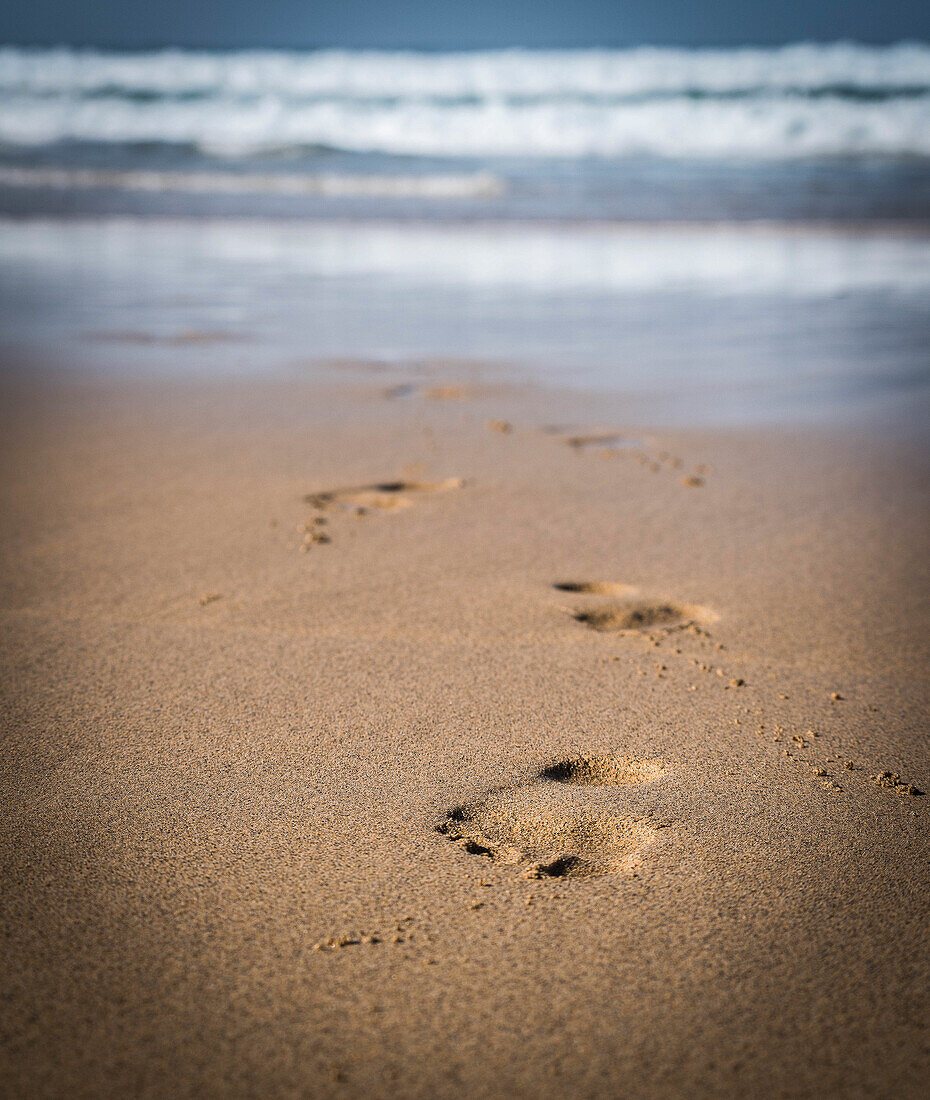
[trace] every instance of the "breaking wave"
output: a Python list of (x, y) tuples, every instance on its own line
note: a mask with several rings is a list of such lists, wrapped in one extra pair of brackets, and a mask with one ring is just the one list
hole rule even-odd
[(878, 47), (841, 43), (829, 45), (801, 44), (775, 49), (688, 50), (655, 49), (560, 51), (513, 50), (452, 54), (358, 51), (250, 51), (219, 53), (170, 50), (138, 54), (69, 49), (0, 48), (0, 143), (36, 147), (63, 142), (185, 144), (216, 154), (242, 156), (319, 146), (340, 150), (414, 156), (610, 158), (637, 155), (695, 158), (781, 159), (826, 156), (930, 157), (930, 47), (917, 43)]

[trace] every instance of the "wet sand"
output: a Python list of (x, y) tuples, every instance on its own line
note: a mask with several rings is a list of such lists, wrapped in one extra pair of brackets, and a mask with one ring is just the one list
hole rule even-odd
[(654, 433), (625, 421), (622, 403), (532, 390), (467, 388), (451, 376), (427, 391), (292, 383), (7, 389), (2, 414), (4, 948), (2, 1090), (7, 1096), (824, 1097), (924, 1095), (928, 1072), (930, 746), (928, 742), (928, 457), (910, 438), (807, 430)]

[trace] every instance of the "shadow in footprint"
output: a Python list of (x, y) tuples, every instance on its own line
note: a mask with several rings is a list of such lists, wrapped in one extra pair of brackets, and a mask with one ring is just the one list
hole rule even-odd
[(639, 590), (635, 586), (617, 582), (589, 582), (564, 581), (555, 583), (551, 586), (558, 591), (580, 594), (599, 595), (631, 596)]
[(627, 450), (642, 446), (642, 440), (634, 438), (625, 437), (617, 433), (604, 432), (602, 433), (595, 433), (571, 435), (564, 437), (564, 441), (568, 446), (577, 451), (584, 451), (588, 449), (607, 448), (617, 450)]
[(603, 605), (579, 609), (572, 613), (573, 618), (597, 632), (623, 632), (646, 631), (657, 628), (666, 630), (683, 629), (695, 624), (702, 625), (713, 622), (718, 616), (707, 608), (698, 605), (656, 601), (629, 601), (621, 604)]
[(549, 765), (541, 771), (539, 778), (566, 784), (600, 786), (619, 786), (649, 782), (661, 777), (665, 769), (660, 761), (653, 759), (632, 759), (594, 756), (590, 757), (584, 756), (565, 759)]

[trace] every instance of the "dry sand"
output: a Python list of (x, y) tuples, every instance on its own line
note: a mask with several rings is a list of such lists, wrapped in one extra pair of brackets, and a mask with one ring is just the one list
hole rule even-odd
[(439, 380), (456, 401), (302, 384), (7, 390), (3, 403), (3, 1094), (11, 1096), (554, 1097), (925, 1097), (928, 1078), (928, 805), (927, 588), (927, 459), (911, 441), (808, 431), (641, 434), (623, 423), (623, 407), (561, 396), (553, 432), (553, 398), (537, 391), (460, 391), (455, 379)]

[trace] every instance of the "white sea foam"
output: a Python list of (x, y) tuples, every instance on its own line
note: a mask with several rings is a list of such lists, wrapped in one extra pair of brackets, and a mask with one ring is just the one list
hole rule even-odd
[(24, 168), (0, 166), (0, 185), (29, 188), (80, 189), (113, 189), (161, 193), (315, 195), (336, 197), (444, 199), (493, 197), (504, 191), (503, 182), (487, 172), (457, 175), (424, 174), (414, 176), (322, 173), (301, 175), (283, 174), (149, 171), (125, 170)]
[(484, 223), (473, 226), (203, 219), (197, 222), (119, 218), (104, 221), (0, 220), (0, 259), (23, 270), (63, 266), (71, 271), (79, 257), (84, 277), (102, 271), (117, 282), (145, 270), (147, 278), (161, 277), (166, 286), (183, 279), (185, 272), (223, 270), (223, 279), (237, 277), (250, 286), (256, 272), (271, 272), (284, 283), (308, 277), (362, 280), (368, 286), (422, 293), (423, 288), (572, 296), (683, 293), (706, 296), (824, 298), (865, 291), (924, 296), (930, 289), (930, 237), (912, 233), (807, 230), (767, 225), (620, 225), (582, 228)]
[(930, 156), (930, 47), (919, 43), (876, 48), (843, 43), (831, 45), (802, 44), (779, 49), (575, 51), (505, 51), (452, 54), (387, 53), (359, 51), (107, 54), (93, 51), (0, 49), (0, 143), (37, 146), (62, 141), (121, 143), (186, 143), (214, 152), (245, 155), (271, 149), (322, 145), (344, 150), (416, 155), (613, 157), (644, 153), (663, 156), (776, 158), (847, 155)]

